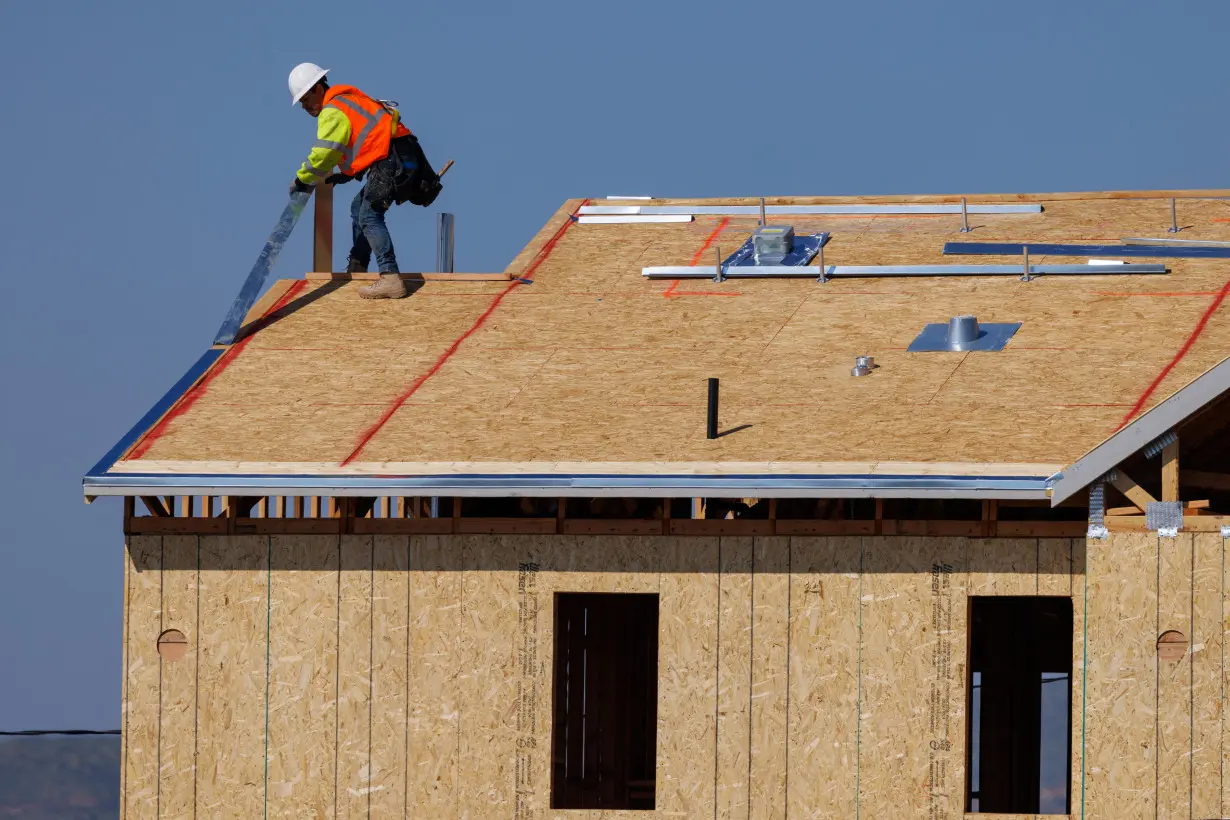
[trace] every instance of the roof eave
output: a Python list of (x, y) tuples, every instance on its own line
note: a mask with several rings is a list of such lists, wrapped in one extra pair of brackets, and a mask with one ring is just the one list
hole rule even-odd
[(1069, 467), (1054, 476), (1052, 504), (1057, 505), (1104, 475), (1145, 446), (1189, 417), (1230, 389), (1230, 356), (1114, 434)]
[(82, 483), (86, 497), (113, 495), (287, 495), (368, 496), (391, 495), (436, 496), (646, 497), (763, 497), (1048, 499), (1051, 479), (1037, 476), (806, 475), (774, 475), (766, 474), (718, 475), (466, 474), (382, 477), (365, 476), (207, 475), (127, 474), (88, 475)]

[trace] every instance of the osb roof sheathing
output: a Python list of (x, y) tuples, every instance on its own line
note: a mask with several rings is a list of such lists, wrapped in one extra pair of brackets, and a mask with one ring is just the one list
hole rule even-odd
[[(647, 281), (641, 266), (711, 264), (717, 244), (725, 256), (750, 236), (755, 217), (699, 217), (689, 224), (589, 225), (569, 221), (581, 200), (566, 203), (508, 268), (534, 282), (429, 282), (403, 301), (360, 301), (355, 283), (304, 282), (276, 319), (230, 353), (173, 413), (112, 468), (113, 472), (310, 473), (519, 472), (565, 463), (578, 470), (734, 471), (752, 466), (782, 471), (1004, 472), (1044, 475), (1070, 464), (1113, 433), (1129, 416), (1154, 406), (1230, 353), (1230, 308), (1209, 309), (1230, 281), (1230, 259), (1165, 259), (1169, 275), (1095, 275), (1072, 277), (954, 277), (833, 280)], [(781, 217), (799, 233), (830, 232), (826, 264), (1015, 263), (1020, 257), (943, 257), (945, 240), (1113, 243), (1124, 237), (1168, 237), (1170, 192), (970, 197), (970, 203), (1040, 202), (1041, 214), (971, 216), (972, 233), (961, 234), (959, 216)], [(1023, 322), (1003, 352), (906, 353), (906, 347), (924, 326), (968, 312), (983, 322)], [(1230, 240), (1230, 200), (1181, 198), (1178, 213), (1184, 239)], [(705, 439), (706, 378), (721, 379), (721, 438)], [(953, 197), (774, 198), (770, 204), (958, 201)], [(850, 376), (857, 355), (872, 355), (880, 367), (868, 378)], [(658, 200), (651, 204), (755, 204), (749, 200)], [(1033, 264), (1084, 260), (1034, 255)], [(1189, 196), (1225, 197), (1230, 191), (1208, 191)]]

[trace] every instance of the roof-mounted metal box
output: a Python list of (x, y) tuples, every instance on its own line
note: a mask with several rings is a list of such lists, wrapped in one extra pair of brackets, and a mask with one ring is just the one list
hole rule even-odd
[(792, 226), (762, 226), (755, 231), (751, 238), (753, 250), (754, 264), (759, 265), (779, 265), (794, 249), (794, 230)]

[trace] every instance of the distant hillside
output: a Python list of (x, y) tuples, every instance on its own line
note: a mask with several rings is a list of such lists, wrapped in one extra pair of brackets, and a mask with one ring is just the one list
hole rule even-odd
[(0, 738), (0, 820), (115, 820), (119, 813), (121, 741), (119, 736)]

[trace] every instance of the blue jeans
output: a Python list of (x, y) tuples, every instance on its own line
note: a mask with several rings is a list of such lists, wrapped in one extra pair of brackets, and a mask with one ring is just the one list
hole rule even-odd
[(384, 273), (394, 273), (399, 271), (391, 237), (385, 222), (385, 214), (387, 207), (381, 208), (372, 204), (365, 195), (367, 191), (366, 184), (354, 199), (351, 206), (352, 228), (353, 239), (350, 260), (360, 263), (364, 268), (368, 265), (374, 252), (379, 272)]

